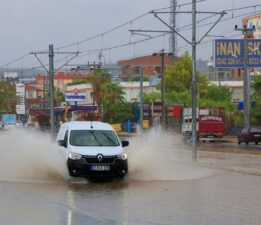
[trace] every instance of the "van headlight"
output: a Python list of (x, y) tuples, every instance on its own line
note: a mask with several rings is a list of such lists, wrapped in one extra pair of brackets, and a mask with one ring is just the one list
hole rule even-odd
[(118, 157), (117, 155), (118, 159), (122, 160), (126, 160), (127, 158), (127, 153), (121, 153), (123, 154), (119, 154)]
[(82, 158), (82, 155), (77, 153), (69, 153), (69, 158), (73, 160), (78, 160)]

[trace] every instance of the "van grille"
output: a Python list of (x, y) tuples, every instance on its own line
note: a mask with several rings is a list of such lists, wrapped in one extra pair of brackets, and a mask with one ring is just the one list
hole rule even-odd
[(83, 157), (87, 163), (113, 163), (114, 161), (117, 157), (118, 156), (103, 156), (103, 158), (100, 162), (97, 158), (97, 156), (86, 156), (88, 155), (84, 156)]

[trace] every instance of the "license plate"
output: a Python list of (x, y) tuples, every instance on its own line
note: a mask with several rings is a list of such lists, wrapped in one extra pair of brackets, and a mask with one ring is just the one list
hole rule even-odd
[(94, 171), (110, 171), (110, 166), (105, 166), (93, 165), (92, 167), (91, 165), (91, 170)]

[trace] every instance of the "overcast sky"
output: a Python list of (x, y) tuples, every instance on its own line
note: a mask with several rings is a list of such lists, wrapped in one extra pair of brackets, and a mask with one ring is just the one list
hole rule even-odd
[[(143, 29), (168, 30), (167, 27), (151, 14), (146, 13), (154, 9), (164, 8), (170, 6), (170, 0), (1, 0), (0, 15), (1, 38), (0, 47), (0, 66), (10, 62), (32, 51), (40, 51), (48, 49), (48, 44), (53, 44), (55, 48), (78, 42), (81, 43), (64, 48), (59, 49), (59, 51), (80, 51), (82, 54), (71, 63), (85, 63), (88, 61), (92, 62), (98, 60), (98, 54), (102, 54), (102, 60), (106, 63), (116, 62), (118, 60), (149, 54), (160, 51), (163, 48), (168, 50), (169, 46), (169, 41), (167, 35), (148, 41), (123, 47), (118, 46), (125, 45), (146, 38), (145, 36), (139, 35), (131, 35), (129, 29)], [(235, 18), (239, 15), (250, 13), (260, 13), (261, 7), (251, 8), (252, 9), (229, 12), (224, 18), (228, 19), (232, 17), (232, 13), (234, 18), (218, 24), (211, 32), (212, 35), (220, 35), (228, 37), (236, 35), (240, 38), (240, 33), (234, 31), (235, 24), (241, 25), (241, 18)], [(261, 4), (261, 0), (207, 0), (197, 4), (197, 10), (210, 11), (220, 11), (229, 9)], [(197, 58), (209, 59), (212, 53), (211, 40), (214, 37), (207, 37), (202, 41), (207, 43), (198, 46)], [(28, 68), (40, 65), (32, 54), (4, 67), (21, 67)], [(218, 15), (210, 19), (202, 21), (197, 25), (203, 25), (209, 22), (209, 26), (206, 25), (196, 31), (199, 39), (218, 18)], [(182, 27), (191, 23), (191, 15), (187, 14), (179, 14), (177, 18), (177, 27)], [(190, 47), (185, 42), (178, 38), (179, 55), (186, 51), (190, 51)], [(191, 40), (191, 29), (190, 27), (185, 31), (180, 31), (182, 35), (189, 40)], [(129, 22), (124, 26), (112, 32), (103, 35), (99, 35), (126, 22)], [(69, 55), (55, 55), (55, 59), (63, 63), (62, 57)], [(191, 5), (180, 7), (177, 10), (191, 10)], [(169, 14), (160, 14), (163, 20), (169, 21)], [(191, 2), (191, 0), (178, 0), (178, 5)], [(96, 35), (99, 36), (90, 41), (80, 42)], [(47, 58), (45, 54), (38, 56), (45, 62)], [(161, 33), (143, 33), (143, 35), (158, 35)], [(137, 20), (131, 22), (130, 21), (144, 14), (146, 15)], [(200, 14), (198, 20), (208, 16)], [(98, 50), (93, 52), (89, 50)]]

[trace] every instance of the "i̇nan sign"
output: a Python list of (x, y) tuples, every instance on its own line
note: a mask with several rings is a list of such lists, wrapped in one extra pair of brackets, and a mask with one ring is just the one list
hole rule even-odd
[[(215, 42), (215, 50), (214, 59), (215, 67), (224, 68), (243, 68), (244, 66), (244, 53), (245, 48), (244, 41), (243, 39), (216, 39)], [(247, 67), (255, 68), (259, 67), (260, 69), (261, 65), (261, 39), (247, 39), (246, 42), (246, 57)]]

